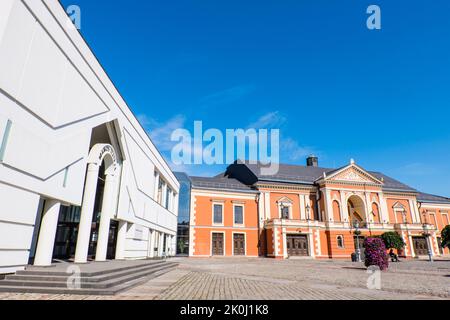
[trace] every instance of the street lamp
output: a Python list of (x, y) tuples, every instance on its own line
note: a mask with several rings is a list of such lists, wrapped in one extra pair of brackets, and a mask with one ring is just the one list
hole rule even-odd
[(360, 225), (358, 220), (356, 220), (354, 224), (355, 229), (354, 233), (356, 236), (356, 254), (357, 262), (361, 262), (361, 253), (359, 241), (359, 236), (361, 233), (361, 231), (359, 229)]
[(428, 261), (431, 262), (433, 262), (433, 255), (431, 249), (431, 244), (429, 238), (431, 235), (428, 229), (428, 226), (426, 222), (423, 225), (424, 233), (422, 234), (426, 237), (427, 241), (427, 251), (429, 259)]

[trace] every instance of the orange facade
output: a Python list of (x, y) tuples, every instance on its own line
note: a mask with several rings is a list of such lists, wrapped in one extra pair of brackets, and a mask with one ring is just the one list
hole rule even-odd
[[(381, 235), (386, 232), (397, 232), (405, 241), (406, 247), (398, 252), (401, 257), (414, 258), (431, 254), (435, 256), (449, 254), (449, 250), (440, 248), (440, 231), (449, 223), (450, 201), (431, 205), (419, 199), (416, 190), (387, 190), (383, 178), (379, 179), (352, 163), (352, 164), (328, 176), (321, 177), (312, 185), (273, 181), (257, 182), (247, 188), (240, 188), (232, 191), (213, 186), (209, 189), (197, 188), (194, 182), (191, 198), (191, 245), (190, 256), (197, 257), (222, 256), (245, 256), (249, 257), (264, 256), (280, 259), (301, 256), (319, 259), (350, 259), (359, 244), (363, 252), (362, 244), (365, 238)], [(236, 205), (242, 207), (237, 211), (240, 219), (241, 211), (243, 216), (240, 224), (236, 224)]]
[[(220, 194), (193, 190), (192, 199), (191, 224), (191, 237), (196, 241), (191, 241), (191, 255), (199, 257), (212, 256), (246, 256), (255, 257), (259, 256), (258, 247), (259, 237), (258, 214), (256, 195), (242, 195), (234, 193), (224, 193)], [(236, 207), (242, 208), (242, 221), (235, 221)], [(214, 221), (215, 208), (221, 208), (215, 213), (221, 212), (222, 218)]]

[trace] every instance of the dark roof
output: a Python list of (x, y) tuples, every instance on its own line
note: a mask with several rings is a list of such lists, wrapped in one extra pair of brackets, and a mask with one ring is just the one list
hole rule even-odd
[[(334, 173), (343, 168), (335, 169), (294, 165), (280, 164), (278, 173), (274, 175), (262, 175), (261, 170), (264, 166), (260, 164), (245, 164), (249, 169), (259, 180), (279, 182), (288, 182), (304, 184), (312, 184), (323, 176), (324, 172), (328, 175)], [(392, 191), (400, 191), (417, 192), (415, 189), (379, 172), (366, 171), (376, 178), (384, 182), (383, 190)]]
[(423, 193), (419, 193), (417, 196), (417, 200), (420, 202), (439, 203), (443, 203), (450, 204), (450, 198), (443, 197), (430, 194)]
[(250, 186), (245, 185), (236, 179), (225, 177), (221, 173), (221, 175), (214, 177), (194, 177), (190, 176), (190, 180), (192, 181), (192, 186), (199, 188), (211, 189), (228, 190), (235, 191), (258, 192)]

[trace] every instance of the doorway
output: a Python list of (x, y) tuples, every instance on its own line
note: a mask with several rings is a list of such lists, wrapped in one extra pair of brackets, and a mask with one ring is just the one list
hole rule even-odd
[(413, 244), (416, 255), (421, 256), (428, 255), (428, 246), (427, 239), (424, 237), (413, 237)]
[(233, 233), (233, 254), (236, 256), (245, 256), (245, 234), (239, 234), (235, 233), (234, 235)]
[(288, 256), (309, 256), (309, 253), (308, 240), (306, 235), (287, 235), (286, 237), (287, 251)]
[(223, 256), (224, 254), (224, 234), (222, 233), (212, 233), (212, 255), (215, 256)]

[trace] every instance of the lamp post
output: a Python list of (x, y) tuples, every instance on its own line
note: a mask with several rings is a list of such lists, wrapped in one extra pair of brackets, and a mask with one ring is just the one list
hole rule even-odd
[(428, 261), (431, 262), (433, 262), (433, 255), (431, 249), (431, 244), (429, 239), (431, 235), (428, 229), (428, 226), (426, 222), (423, 225), (424, 233), (422, 234), (426, 237), (427, 241), (427, 251), (429, 259)]
[(354, 233), (356, 236), (356, 254), (357, 262), (361, 262), (361, 253), (359, 241), (359, 236), (361, 233), (360, 229), (359, 231), (360, 224), (359, 226), (359, 221), (356, 220), (354, 224), (355, 229)]

